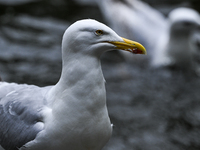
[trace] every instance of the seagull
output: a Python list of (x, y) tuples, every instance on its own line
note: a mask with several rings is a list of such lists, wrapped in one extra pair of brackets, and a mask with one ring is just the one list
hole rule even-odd
[[(143, 43), (147, 50), (151, 52), (150, 58), (151, 64), (150, 66), (157, 68), (162, 67), (174, 67), (188, 70), (189, 69), (193, 68), (192, 62), (196, 60), (193, 59), (194, 52), (193, 48), (196, 46), (191, 46), (192, 41), (191, 34), (193, 34), (198, 26), (200, 25), (200, 17), (197, 11), (193, 10), (195, 9), (180, 7), (175, 9), (171, 11), (167, 18), (160, 12), (146, 3), (139, 0), (102, 0), (97, 2), (103, 15), (107, 21), (110, 26), (118, 33), (123, 36), (133, 40)], [(122, 52), (123, 56), (128, 60), (133, 60), (131, 55)], [(116, 13), (118, 17), (113, 17)]]
[(84, 19), (74, 23), (65, 30), (62, 41), (62, 69), (61, 76), (58, 82), (54, 86), (39, 87), (34, 85), (0, 82), (0, 144), (3, 150), (101, 150), (110, 138), (112, 131), (112, 125), (109, 118), (106, 103), (105, 81), (102, 72), (100, 60), (101, 53), (111, 50), (121, 50), (128, 51), (135, 54), (146, 54), (146, 50), (140, 43), (121, 37), (117, 34), (109, 27), (93, 19)]
[(199, 27), (200, 25), (200, 16), (198, 12), (190, 8), (188, 8), (181, 7), (173, 10), (169, 13), (169, 22), (168, 29), (166, 29), (165, 33), (161, 35), (157, 45), (156, 45), (154, 53), (156, 56), (152, 55), (153, 57), (152, 62), (153, 66), (158, 67), (164, 66), (171, 67), (176, 67), (184, 69), (190, 69), (194, 67), (192, 64), (193, 64), (196, 46), (197, 43), (193, 42), (195, 38), (192, 38), (192, 35), (196, 35), (195, 33)]

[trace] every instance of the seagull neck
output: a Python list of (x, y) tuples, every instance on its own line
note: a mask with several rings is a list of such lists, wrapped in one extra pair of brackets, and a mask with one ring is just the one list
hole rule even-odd
[[(63, 59), (63, 67), (61, 77), (58, 83), (53, 88), (51, 93), (52, 97), (58, 97), (59, 95), (59, 99), (54, 99), (53, 101), (57, 102), (59, 100), (65, 101), (65, 99), (68, 100), (71, 98), (79, 101), (83, 101), (86, 99), (90, 101), (92, 101), (95, 99), (99, 99), (99, 97), (104, 104), (105, 104), (105, 95), (106, 95), (105, 91), (104, 78), (102, 73), (101, 64), (99, 58), (94, 57), (90, 56), (81, 56), (83, 57), (73, 58), (74, 59), (70, 58)], [(102, 100), (103, 97), (104, 99)]]
[(88, 82), (91, 82), (91, 79), (99, 79), (100, 81), (103, 77), (100, 60), (99, 58), (91, 56), (86, 56), (82, 55), (84, 56), (76, 56), (68, 58), (63, 58), (62, 69), (61, 77), (59, 82), (60, 82), (68, 87), (77, 83), (77, 82), (87, 80), (89, 77), (90, 79)]

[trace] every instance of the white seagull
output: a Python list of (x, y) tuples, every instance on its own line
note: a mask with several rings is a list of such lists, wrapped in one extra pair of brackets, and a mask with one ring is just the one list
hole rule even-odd
[(191, 37), (195, 37), (197, 30), (200, 25), (200, 16), (198, 12), (194, 10), (193, 9), (180, 7), (171, 11), (168, 18), (169, 18), (168, 28), (165, 30), (164, 34), (160, 35), (160, 39), (158, 41), (152, 56), (152, 62), (153, 66), (159, 67), (162, 66), (171, 66), (180, 68), (185, 69), (195, 69), (193, 65), (194, 60), (195, 62), (194, 56), (194, 54), (195, 56), (197, 51), (195, 50), (197, 45), (196, 44), (198, 43), (193, 42), (194, 40), (195, 39)]
[(11, 83), (4, 82), (0, 82), (0, 144), (4, 150), (101, 150), (111, 136), (112, 130), (112, 126), (110, 122), (106, 105), (106, 94), (100, 59), (101, 54), (106, 51), (119, 49), (131, 52), (137, 54), (146, 54), (146, 50), (141, 44), (118, 36), (114, 31), (105, 25), (97, 21), (90, 19), (74, 22), (65, 32), (62, 41), (62, 71), (61, 76), (57, 84), (53, 86), (41, 87), (31, 85)]
[[(190, 40), (192, 40), (191, 35), (195, 32), (196, 28), (200, 25), (200, 17), (197, 11), (193, 9), (189, 8), (177, 8), (172, 11), (167, 18), (161, 13), (157, 10), (145, 3), (139, 0), (100, 0), (102, 1), (97, 1), (99, 5), (103, 15), (106, 19), (108, 23), (115, 31), (121, 35), (137, 41), (143, 43), (147, 50), (151, 52), (151, 61), (152, 66), (157, 67), (171, 66), (175, 66), (186, 69), (193, 68), (192, 64), (193, 60), (194, 62), (193, 55), (195, 55), (193, 48), (197, 46), (190, 44), (196, 44)], [(128, 55), (127, 53), (123, 53), (127, 59), (132, 60), (132, 56)], [(116, 17), (112, 16), (116, 15)]]

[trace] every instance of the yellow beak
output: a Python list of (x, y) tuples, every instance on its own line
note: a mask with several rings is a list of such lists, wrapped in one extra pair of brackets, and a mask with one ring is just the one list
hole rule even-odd
[(145, 47), (139, 43), (125, 38), (121, 37), (124, 41), (122, 42), (116, 41), (108, 42), (116, 46), (117, 49), (119, 49), (123, 50), (128, 51), (135, 54), (144, 54), (146, 55), (147, 53)]

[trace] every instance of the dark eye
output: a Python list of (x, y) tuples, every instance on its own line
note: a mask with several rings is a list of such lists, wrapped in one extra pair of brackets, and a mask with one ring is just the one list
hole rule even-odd
[(96, 35), (102, 35), (103, 33), (103, 31), (101, 30), (97, 30), (95, 31)]

